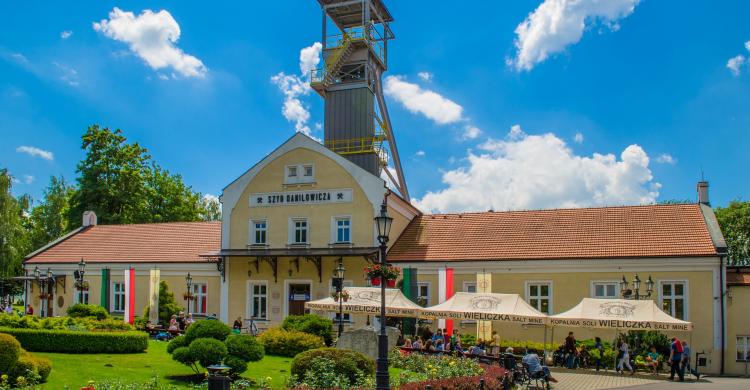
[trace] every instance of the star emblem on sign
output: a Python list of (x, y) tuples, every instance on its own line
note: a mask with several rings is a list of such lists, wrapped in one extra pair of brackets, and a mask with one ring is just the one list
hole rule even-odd
[(339, 200), (343, 200), (344, 194), (342, 192), (338, 192), (340, 193), (337, 193), (337, 199)]

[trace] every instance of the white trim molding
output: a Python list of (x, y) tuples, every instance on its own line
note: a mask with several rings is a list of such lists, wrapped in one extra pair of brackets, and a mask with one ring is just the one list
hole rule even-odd
[[(659, 293), (657, 295), (658, 299), (657, 303), (658, 307), (663, 309), (663, 285), (668, 284), (672, 284), (672, 291), (671, 298), (675, 299), (675, 293), (674, 288), (675, 284), (683, 284), (683, 292), (682, 297), (683, 301), (683, 316), (682, 320), (686, 321), (690, 321), (690, 316), (689, 281), (686, 279), (657, 279), (656, 284)], [(677, 313), (673, 303), (671, 307), (673, 312), (668, 314), (677, 317), (672, 313)]]
[[(554, 307), (553, 303), (554, 297), (554, 284), (552, 280), (528, 280), (524, 282), (524, 291), (525, 301), (531, 305), (530, 300), (531, 299), (530, 292), (530, 286), (533, 285), (541, 286), (546, 285), (548, 286), (548, 298), (549, 302), (548, 306), (549, 310), (548, 315), (554, 315)], [(541, 295), (541, 291), (539, 291), (539, 295), (535, 299), (540, 299), (544, 297), (544, 295)], [(541, 303), (540, 306), (534, 308), (541, 311)]]

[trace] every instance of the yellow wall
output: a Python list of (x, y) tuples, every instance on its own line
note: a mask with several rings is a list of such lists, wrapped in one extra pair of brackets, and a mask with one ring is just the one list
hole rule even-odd
[(734, 287), (729, 287), (729, 293), (731, 297), (727, 299), (727, 348), (725, 358), (725, 371), (727, 374), (740, 375), (750, 375), (750, 365), (743, 362), (738, 362), (736, 358), (736, 336), (750, 336), (750, 286), (736, 286)]

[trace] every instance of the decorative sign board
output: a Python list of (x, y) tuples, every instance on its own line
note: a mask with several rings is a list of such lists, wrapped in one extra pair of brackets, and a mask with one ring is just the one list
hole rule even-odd
[(250, 203), (250, 207), (267, 207), (291, 205), (335, 204), (336, 203), (351, 203), (353, 198), (353, 193), (352, 189), (331, 189), (327, 190), (323, 189), (321, 190), (297, 191), (274, 192), (266, 193), (251, 193), (249, 199)]

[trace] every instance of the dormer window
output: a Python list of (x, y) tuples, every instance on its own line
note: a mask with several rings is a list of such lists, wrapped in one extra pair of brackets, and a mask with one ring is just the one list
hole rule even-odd
[(295, 178), (298, 176), (297, 173), (297, 166), (290, 166), (288, 167), (287, 168), (288, 172), (287, 176), (290, 178)]
[(305, 177), (313, 177), (313, 166), (311, 165), (304, 165), (303, 168)]

